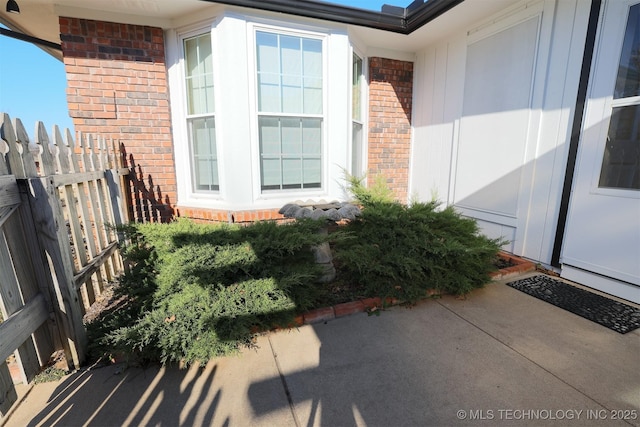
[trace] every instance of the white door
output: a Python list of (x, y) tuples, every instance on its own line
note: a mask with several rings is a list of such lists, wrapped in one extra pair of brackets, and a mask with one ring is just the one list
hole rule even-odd
[(561, 261), (563, 265), (562, 276), (640, 304), (640, 0), (611, 0), (604, 3), (601, 18), (582, 130)]

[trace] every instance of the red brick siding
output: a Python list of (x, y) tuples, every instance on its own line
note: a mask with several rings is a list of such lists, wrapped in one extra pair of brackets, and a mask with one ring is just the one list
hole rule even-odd
[(369, 132), (368, 151), (369, 185), (374, 180), (376, 175), (383, 175), (386, 179), (396, 198), (402, 202), (407, 202), (411, 132), (412, 93), (413, 87), (413, 63), (409, 62), (374, 57), (369, 59), (369, 74), (370, 78), (369, 93)]
[(164, 219), (173, 214), (173, 204), (176, 200), (176, 178), (174, 164), (163, 32), (161, 28), (61, 17), (59, 21), (62, 44), (62, 50), (67, 78), (67, 97), (69, 109), (76, 131), (104, 135), (124, 144), (128, 158), (134, 162), (136, 171), (141, 179), (138, 184), (146, 186), (144, 194), (156, 197), (148, 202)]
[[(59, 20), (63, 55), (68, 82), (67, 95), (68, 105), (76, 131), (99, 134), (115, 139), (124, 145), (131, 168), (135, 167), (138, 186), (145, 186), (140, 197), (151, 197), (151, 208), (157, 214), (142, 214), (148, 219), (174, 217), (177, 197), (163, 31), (159, 28), (62, 17)], [(413, 63), (379, 58), (370, 58), (369, 151), (369, 176), (384, 175), (399, 201), (407, 201), (407, 195), (411, 122)], [(181, 215), (206, 220), (227, 221), (231, 215), (236, 223), (264, 219), (278, 219), (282, 217), (275, 211), (267, 210), (232, 212), (181, 207)], [(135, 207), (131, 210), (137, 217), (146, 207)]]
[(178, 215), (189, 218), (201, 221), (223, 222), (242, 223), (247, 223), (262, 220), (282, 220), (286, 219), (279, 213), (277, 209), (246, 211), (232, 211), (209, 209), (203, 209), (184, 207), (178, 207)]

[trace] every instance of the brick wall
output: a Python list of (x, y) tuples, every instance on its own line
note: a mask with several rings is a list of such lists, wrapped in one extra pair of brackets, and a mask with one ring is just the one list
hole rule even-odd
[(174, 204), (176, 200), (176, 179), (173, 156), (169, 100), (165, 59), (163, 30), (157, 28), (64, 17), (60, 17), (59, 21), (64, 62), (67, 76), (67, 93), (68, 107), (76, 131), (105, 135), (124, 144), (131, 167), (136, 169), (138, 197), (146, 197), (147, 217), (167, 219), (173, 216)]
[(413, 63), (409, 62), (374, 57), (369, 59), (369, 74), (370, 78), (369, 93), (369, 112), (368, 173), (369, 185), (376, 175), (383, 175), (398, 200), (402, 202), (407, 202), (411, 132), (411, 120), (413, 77)]
[(177, 215), (203, 221), (238, 223), (248, 223), (263, 220), (285, 220), (284, 216), (278, 213), (278, 209), (253, 210), (249, 211), (232, 211), (209, 209), (204, 209), (184, 207), (178, 207)]
[[(259, 211), (231, 212), (183, 207), (178, 211), (175, 205), (177, 197), (163, 31), (159, 28), (64, 17), (59, 19), (63, 55), (68, 84), (67, 93), (68, 105), (76, 131), (105, 135), (122, 143), (126, 151), (129, 165), (136, 173), (132, 210), (133, 218), (148, 220), (166, 220), (178, 215), (210, 220), (227, 221), (230, 217), (237, 222), (282, 218), (277, 213), (269, 210)], [(407, 202), (407, 195), (411, 123), (413, 64), (408, 62), (371, 57), (369, 64), (370, 69), (369, 142), (369, 178), (383, 174), (398, 200)]]

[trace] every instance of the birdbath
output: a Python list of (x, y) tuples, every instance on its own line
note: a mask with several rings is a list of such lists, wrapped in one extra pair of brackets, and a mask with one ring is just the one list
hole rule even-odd
[[(328, 228), (330, 223), (335, 223), (342, 220), (353, 220), (362, 213), (357, 206), (347, 202), (332, 202), (328, 203), (324, 202), (317, 203), (311, 202), (299, 202), (289, 203), (283, 206), (279, 211), (285, 218), (298, 219), (308, 218), (318, 220), (325, 219), (324, 226), (320, 227), (318, 233), (325, 236), (328, 234)], [(328, 241), (323, 243), (312, 247), (316, 264), (321, 265), (323, 273), (318, 280), (319, 283), (328, 283), (334, 280), (336, 275), (336, 271), (333, 262), (333, 258)]]

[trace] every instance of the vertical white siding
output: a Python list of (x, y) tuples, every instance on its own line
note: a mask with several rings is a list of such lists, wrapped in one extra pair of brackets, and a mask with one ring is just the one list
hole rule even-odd
[(420, 199), (427, 200), (435, 192), (441, 201), (456, 205), (463, 214), (476, 218), (482, 230), (491, 237), (504, 237), (512, 242), (505, 248), (515, 253), (545, 263), (550, 262), (572, 122), (590, 4), (580, 0), (547, 0), (536, 2), (522, 2), (496, 16), (478, 17), (477, 24), (460, 28), (458, 34), (420, 51), (416, 65), (416, 109), (414, 113), (415, 136), (412, 154), (411, 189)]
[(470, 43), (467, 47), (464, 99), (458, 147), (454, 203), (462, 207), (513, 217), (517, 216), (518, 202), (531, 108), (531, 93), (538, 35), (539, 16), (535, 16)]

